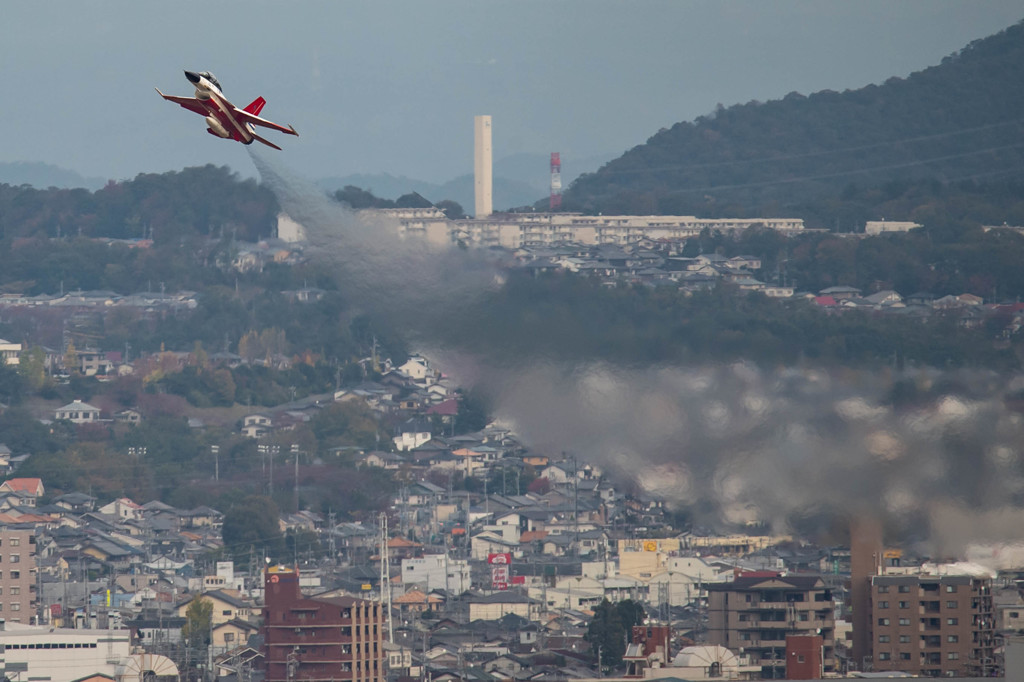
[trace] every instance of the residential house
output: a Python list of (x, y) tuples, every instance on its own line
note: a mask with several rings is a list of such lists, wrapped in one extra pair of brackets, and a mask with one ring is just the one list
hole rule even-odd
[(76, 399), (71, 403), (59, 408), (55, 412), (55, 419), (60, 420), (67, 420), (77, 424), (90, 423), (94, 423), (100, 419), (101, 409)]
[(242, 434), (250, 438), (259, 438), (269, 433), (272, 427), (272, 419), (270, 415), (261, 413), (246, 415), (243, 420), (243, 425), (241, 430)]

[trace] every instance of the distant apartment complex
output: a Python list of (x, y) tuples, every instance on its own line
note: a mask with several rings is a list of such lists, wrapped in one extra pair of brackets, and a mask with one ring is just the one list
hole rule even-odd
[(835, 671), (835, 629), (832, 593), (819, 575), (780, 575), (773, 573), (756, 573), (739, 576), (731, 583), (706, 585), (709, 596), (709, 622), (708, 643), (746, 652), (753, 664), (761, 664), (763, 678), (785, 677), (787, 637), (795, 635), (820, 635), (822, 643), (822, 666), (826, 675)]
[(699, 235), (705, 229), (713, 231), (736, 231), (758, 226), (782, 232), (799, 232), (805, 229), (802, 219), (784, 218), (708, 219), (691, 216), (589, 216), (573, 213), (496, 213), (486, 218), (449, 221), (438, 208), (416, 208), (412, 209), (383, 209), (379, 212), (399, 221), (401, 234), (421, 236), (432, 243), (440, 244), (454, 241), (478, 247), (500, 247), (513, 249), (525, 246), (570, 243), (586, 245), (606, 244), (625, 245), (645, 239), (656, 240), (680, 240)]
[(36, 595), (36, 539), (34, 530), (0, 528), (0, 618), (9, 623), (22, 623), (27, 624), (35, 622)]
[(995, 670), (994, 651), (995, 620), (990, 579), (964, 575), (876, 575), (871, 578), (871, 649), (874, 670), (889, 670), (924, 676), (988, 676)]

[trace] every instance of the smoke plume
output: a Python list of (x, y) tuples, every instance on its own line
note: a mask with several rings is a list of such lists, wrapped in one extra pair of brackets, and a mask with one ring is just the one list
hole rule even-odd
[[(398, 238), (396, 225), (348, 210), (262, 156), (252, 154), (264, 182), (276, 192), (285, 212), (304, 226), (315, 256), (335, 267), (343, 292), (362, 307), (389, 316), (415, 335), (417, 345), (463, 386), (476, 388), (491, 397), (496, 417), (512, 428), (529, 448), (555, 457), (564, 452), (593, 463), (676, 507), (689, 509), (708, 527), (763, 522), (780, 531), (846, 517), (867, 511), (886, 520), (889, 532), (911, 539), (930, 540), (935, 551), (957, 552), (967, 543), (971, 519), (1017, 519), (1024, 505), (1024, 463), (1019, 452), (1024, 439), (1024, 420), (1005, 397), (1022, 390), (1020, 380), (983, 372), (945, 373), (922, 371), (907, 374), (782, 368), (766, 369), (745, 363), (692, 367), (625, 367), (603, 362), (555, 362), (524, 346), (517, 362), (495, 362), (486, 349), (446, 348), (427, 330), (457, 317), (496, 283), (496, 269), (478, 252), (428, 246), (420, 240)], [(1000, 521), (998, 535), (1003, 539), (1024, 535), (1021, 525)], [(912, 387), (910, 401), (893, 398), (896, 379)], [(485, 311), (473, 323), (489, 324)]]

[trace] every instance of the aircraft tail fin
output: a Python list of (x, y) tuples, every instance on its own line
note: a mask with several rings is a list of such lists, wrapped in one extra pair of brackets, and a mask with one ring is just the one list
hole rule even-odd
[(244, 111), (253, 115), (258, 116), (264, 106), (266, 102), (263, 97), (259, 97), (254, 100), (248, 105), (244, 109)]

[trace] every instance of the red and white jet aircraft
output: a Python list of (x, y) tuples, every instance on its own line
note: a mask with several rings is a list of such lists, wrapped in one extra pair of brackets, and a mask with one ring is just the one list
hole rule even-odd
[(281, 148), (255, 133), (254, 125), (270, 128), (288, 134), (299, 135), (292, 126), (285, 127), (258, 116), (265, 104), (264, 97), (259, 97), (244, 108), (240, 109), (231, 104), (223, 95), (219, 82), (210, 72), (193, 72), (185, 70), (185, 75), (190, 82), (195, 85), (195, 98), (166, 95), (157, 88), (156, 91), (164, 98), (205, 117), (209, 133), (219, 137), (238, 141), (248, 145), (255, 140), (280, 151)]

